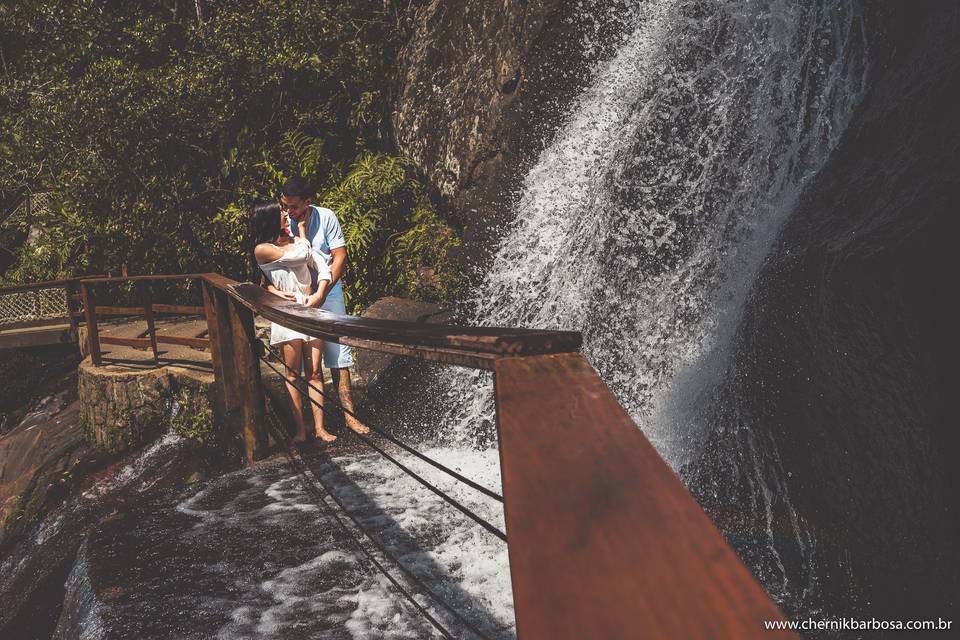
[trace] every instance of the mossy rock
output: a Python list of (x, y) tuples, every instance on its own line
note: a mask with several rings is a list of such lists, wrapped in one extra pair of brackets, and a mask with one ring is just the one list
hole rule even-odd
[(193, 440), (199, 444), (208, 444), (213, 440), (214, 434), (213, 387), (188, 379), (182, 379), (175, 394), (171, 400), (170, 410), (171, 414), (171, 425), (174, 432), (183, 437)]

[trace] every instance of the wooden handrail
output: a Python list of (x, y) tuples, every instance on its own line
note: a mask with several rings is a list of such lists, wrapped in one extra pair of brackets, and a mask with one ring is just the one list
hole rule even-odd
[(0, 287), (0, 295), (24, 291), (46, 289), (60, 287), (64, 287), (68, 285), (82, 280), (82, 278), (70, 278), (64, 279), (24, 283), (4, 286)]
[(159, 274), (155, 275), (119, 276), (87, 276), (79, 278), (86, 282), (95, 284), (104, 283), (129, 282), (152, 281), (162, 281), (193, 280), (201, 277), (205, 274)]
[(204, 274), (159, 274), (157, 275), (117, 276), (79, 276), (62, 279), (31, 282), (4, 286), (0, 287), (0, 295), (16, 292), (61, 287), (82, 282), (87, 282), (96, 284), (122, 282), (194, 280), (200, 278)]
[(648, 441), (592, 367), (579, 353), (497, 360), (495, 371), (495, 391), (506, 523), (518, 637), (560, 639), (603, 638), (794, 638), (793, 633), (766, 631), (763, 621), (784, 620), (782, 615), (681, 482)]
[(205, 274), (204, 278), (265, 318), (306, 334), (336, 340), (343, 337), (367, 340), (373, 349), (376, 343), (442, 349), (467, 355), (483, 354), (501, 357), (513, 357), (578, 351), (582, 343), (582, 336), (578, 332), (489, 327), (469, 327), (383, 320), (336, 314), (309, 308), (274, 295), (251, 283), (237, 283), (221, 277), (211, 279), (211, 274)]

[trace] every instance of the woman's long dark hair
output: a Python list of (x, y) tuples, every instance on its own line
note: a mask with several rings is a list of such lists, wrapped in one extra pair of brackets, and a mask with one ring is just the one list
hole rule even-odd
[(250, 221), (250, 228), (251, 250), (259, 244), (267, 242), (274, 242), (281, 233), (280, 212), (280, 205), (276, 203), (262, 203), (254, 206), (252, 210)]
[(252, 208), (249, 226), (249, 253), (255, 277), (263, 283), (264, 279), (253, 253), (256, 246), (262, 243), (274, 242), (281, 233), (280, 213), (281, 209), (278, 203), (258, 203)]

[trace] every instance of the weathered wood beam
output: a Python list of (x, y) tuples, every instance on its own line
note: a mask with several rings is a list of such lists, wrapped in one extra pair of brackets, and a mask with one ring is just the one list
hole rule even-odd
[(154, 318), (152, 300), (151, 294), (146, 282), (142, 281), (138, 281), (136, 285), (141, 298), (148, 331), (148, 335), (154, 358), (155, 364), (159, 365), (159, 354), (156, 335), (156, 328)]
[(75, 283), (80, 279), (76, 278), (64, 279), (25, 283), (0, 287), (0, 295), (17, 292), (28, 291), (32, 291), (66, 286), (71, 283)]
[(81, 281), (80, 286), (80, 293), (86, 326), (86, 333), (88, 348), (93, 365), (97, 366), (101, 366), (101, 355), (99, 343), (99, 338), (97, 322), (97, 314), (95, 298), (92, 288)]
[(166, 281), (189, 280), (195, 279), (200, 277), (204, 274), (159, 274), (157, 275), (119, 276), (87, 276), (80, 278), (83, 282), (102, 283), (134, 282), (143, 281)]
[(794, 634), (765, 630), (764, 620), (783, 620), (783, 616), (678, 478), (650, 444), (587, 361), (579, 353), (519, 358), (501, 358), (495, 362), (495, 385), (506, 521), (518, 638), (580, 639), (587, 638), (620, 639), (795, 638)]
[(200, 306), (167, 304), (155, 303), (153, 307), (154, 312), (158, 314), (183, 315), (195, 315), (204, 316), (204, 307)]
[(234, 300), (223, 290), (206, 281), (202, 287), (215, 380), (217, 414), (222, 427), (221, 440), (232, 447), (238, 441), (247, 460), (251, 462), (267, 455), (268, 449), (265, 421), (265, 410), (259, 364), (255, 344), (255, 332), (252, 313)]
[(156, 336), (157, 342), (161, 344), (170, 344), (205, 349), (210, 347), (210, 340), (206, 338), (166, 335), (159, 332)]
[(142, 316), (146, 313), (144, 307), (140, 306), (124, 306), (102, 305), (97, 305), (97, 313), (98, 317), (115, 316)]
[(80, 297), (77, 291), (79, 285), (74, 281), (69, 281), (64, 286), (66, 300), (66, 304), (71, 331), (76, 340), (79, 335), (79, 328), (78, 317), (80, 317), (79, 307), (80, 303)]
[(499, 356), (517, 356), (578, 351), (583, 337), (577, 332), (488, 327), (468, 327), (383, 320), (336, 314), (305, 307), (272, 294), (260, 287), (249, 283), (232, 283), (228, 281), (220, 285), (236, 299), (265, 318), (306, 334), (331, 339), (344, 337), (368, 340), (372, 349), (374, 343), (436, 348), (462, 352), (466, 354), (487, 354)]
[(122, 346), (128, 346), (143, 349), (151, 348), (152, 342), (149, 337), (127, 337), (105, 336), (100, 336), (99, 339), (100, 344), (106, 344)]
[(25, 320), (12, 322), (0, 323), (0, 330), (4, 331), (16, 329), (38, 327), (56, 325), (70, 324), (70, 318), (65, 316), (57, 318), (42, 318), (29, 320)]
[(66, 323), (59, 325), (23, 328), (12, 330), (0, 329), (0, 349), (27, 348), (41, 346), (61, 344), (69, 344), (75, 342), (75, 337)]

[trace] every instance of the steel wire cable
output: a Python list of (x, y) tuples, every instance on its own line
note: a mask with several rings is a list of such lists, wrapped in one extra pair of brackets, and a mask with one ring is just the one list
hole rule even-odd
[[(422, 477), (395, 459), (367, 438), (360, 434), (350, 430), (353, 434), (370, 447), (394, 464), (404, 472), (449, 504), (471, 519), (493, 535), (505, 542), (507, 541), (506, 534), (498, 528), (484, 519), (473, 511), (430, 483)], [(281, 371), (264, 357), (260, 356), (261, 361), (277, 373), (283, 375)], [(325, 406), (308, 395), (307, 399), (323, 411)], [(305, 380), (301, 374), (294, 372), (301, 381)], [(330, 398), (326, 394), (322, 394), (324, 398)]]
[[(287, 445), (284, 452), (291, 464), (297, 471), (303, 481), (305, 490), (318, 502), (322, 504), (325, 511), (334, 518), (347, 535), (354, 541), (355, 545), (368, 559), (400, 592), (417, 610), (422, 615), (438, 630), (443, 637), (452, 640), (453, 635), (416, 600), (359, 541), (349, 530), (346, 525), (326, 502), (321, 495), (314, 491), (315, 487), (309, 480), (304, 469), (306, 465), (302, 463), (298, 464), (296, 460), (290, 452), (292, 444), (281, 429), (274, 429), (274, 434), (284, 440)], [(327, 493), (332, 496), (332, 492)]]
[[(414, 573), (390, 554), (386, 547), (372, 536), (349, 511), (344, 503), (318, 479), (299, 453), (300, 459), (296, 458), (293, 452), (297, 450), (272, 413), (268, 412), (271, 430), (277, 438), (285, 443), (284, 454), (303, 482), (305, 490), (317, 501), (328, 514), (332, 516), (354, 544), (391, 583), (431, 624), (445, 638), (453, 640), (454, 636), (414, 598), (368, 549), (363, 545), (333, 508), (328, 504), (318, 487), (322, 487), (333, 501), (339, 506), (341, 511), (376, 549), (395, 564), (406, 577), (474, 634), (483, 640), (491, 639), (428, 586)], [(308, 475), (313, 475), (313, 482)]]
[[(504, 501), (501, 495), (466, 477), (420, 452), (386, 432), (372, 425), (367, 425), (370, 429), (405, 451), (424, 461), (477, 491), (502, 503)], [(338, 400), (328, 396), (320, 389), (312, 385), (309, 380), (304, 380), (307, 384), (335, 403), (344, 413), (360, 420), (352, 410), (346, 409)], [(261, 345), (282, 363), (283, 359), (278, 352), (265, 342), (260, 340)], [(298, 373), (298, 377), (302, 380), (305, 379)]]

